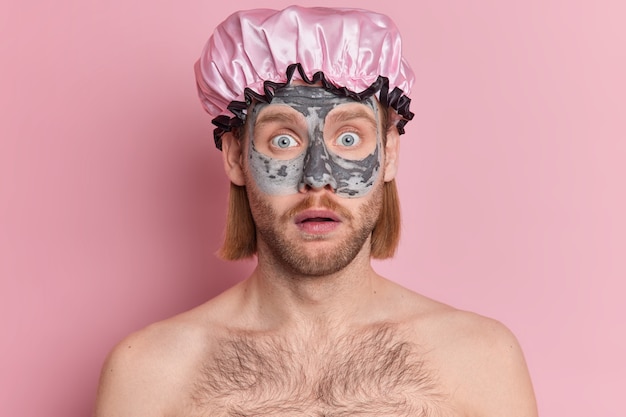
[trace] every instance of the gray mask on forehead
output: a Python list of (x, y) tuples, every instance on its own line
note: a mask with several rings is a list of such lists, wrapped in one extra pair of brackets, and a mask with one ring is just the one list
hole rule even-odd
[[(362, 160), (345, 159), (329, 151), (324, 140), (323, 133), (326, 115), (338, 105), (356, 101), (348, 98), (337, 96), (321, 88), (301, 86), (288, 86), (277, 90), (271, 103), (288, 105), (305, 116), (308, 128), (308, 145), (306, 150), (297, 157), (289, 160), (275, 159), (258, 152), (254, 144), (254, 127), (259, 113), (268, 103), (257, 104), (249, 115), (248, 134), (250, 145), (248, 154), (250, 170), (260, 190), (270, 195), (283, 195), (296, 193), (308, 186), (318, 188), (329, 186), (339, 195), (351, 198), (363, 196), (371, 190), (379, 174), (381, 163), (381, 147), (380, 129), (377, 133), (377, 143), (373, 152)], [(361, 102), (370, 107), (378, 121), (378, 109), (373, 97)]]

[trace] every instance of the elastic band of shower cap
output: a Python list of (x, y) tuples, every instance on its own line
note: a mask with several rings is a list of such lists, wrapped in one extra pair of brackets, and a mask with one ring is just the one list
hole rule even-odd
[(378, 13), (357, 9), (290, 6), (283, 10), (257, 9), (235, 12), (217, 27), (205, 46), (194, 68), (199, 96), (205, 110), (213, 117), (215, 146), (221, 150), (221, 138), (224, 133), (244, 124), (248, 107), (254, 102), (271, 102), (275, 90), (287, 85), (293, 80), (300, 80), (308, 84), (319, 84), (327, 91), (361, 101), (375, 94), (382, 105), (395, 109), (397, 113), (396, 126), (400, 134), (404, 133), (404, 125), (413, 118), (408, 95), (414, 80), (413, 72), (403, 57), (399, 31), (389, 17)]

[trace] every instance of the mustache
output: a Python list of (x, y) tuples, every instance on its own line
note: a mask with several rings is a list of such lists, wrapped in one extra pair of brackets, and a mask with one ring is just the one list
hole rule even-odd
[(342, 206), (327, 195), (324, 194), (320, 196), (316, 196), (310, 195), (290, 209), (284, 214), (285, 219), (289, 219), (301, 212), (314, 207), (332, 211), (338, 214), (346, 220), (353, 220), (353, 215), (351, 211)]

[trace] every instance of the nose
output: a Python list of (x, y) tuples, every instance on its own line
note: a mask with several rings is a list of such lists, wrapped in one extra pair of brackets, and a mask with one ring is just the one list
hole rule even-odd
[(304, 160), (303, 175), (299, 185), (299, 192), (305, 191), (308, 188), (319, 189), (324, 188), (329, 186), (335, 192), (337, 188), (337, 182), (333, 175), (330, 157), (323, 140), (316, 139), (310, 145)]

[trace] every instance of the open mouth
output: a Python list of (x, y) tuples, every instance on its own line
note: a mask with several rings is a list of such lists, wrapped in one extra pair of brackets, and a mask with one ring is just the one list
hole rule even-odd
[(334, 212), (327, 210), (307, 210), (295, 216), (294, 220), (298, 228), (303, 231), (310, 234), (321, 234), (328, 233), (336, 229), (341, 224), (341, 220)]
[(295, 223), (325, 222), (339, 222), (340, 220), (337, 214), (332, 211), (328, 210), (306, 210), (296, 215), (294, 219)]
[(317, 222), (333, 222), (338, 221), (328, 217), (313, 217), (311, 218), (306, 218), (301, 221), (300, 222), (300, 223)]

